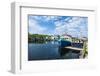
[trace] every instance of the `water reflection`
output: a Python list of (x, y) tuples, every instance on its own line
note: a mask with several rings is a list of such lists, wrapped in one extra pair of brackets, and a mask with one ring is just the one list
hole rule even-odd
[(79, 52), (75, 53), (77, 52), (73, 52), (73, 50), (72, 50), (61, 48), (60, 43), (56, 41), (47, 41), (49, 42), (37, 43), (29, 43), (28, 46), (28, 60), (43, 60), (58, 59), (72, 59), (79, 58)]
[(80, 52), (78, 50), (77, 52), (73, 50), (70, 49), (60, 48), (59, 52), (61, 57), (65, 59), (74, 59), (79, 58), (80, 54)]

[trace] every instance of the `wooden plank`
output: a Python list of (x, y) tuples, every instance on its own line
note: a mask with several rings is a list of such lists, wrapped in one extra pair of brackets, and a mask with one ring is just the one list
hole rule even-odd
[(68, 46), (70, 47), (66, 47), (64, 48), (71, 49), (81, 51), (84, 49), (74, 47)]

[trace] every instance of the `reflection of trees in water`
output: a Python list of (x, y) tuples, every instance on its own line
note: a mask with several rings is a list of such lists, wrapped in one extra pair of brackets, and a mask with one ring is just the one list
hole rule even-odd
[(46, 43), (51, 41), (52, 40), (48, 40), (41, 38), (32, 38), (32, 40), (28, 40), (29, 43)]

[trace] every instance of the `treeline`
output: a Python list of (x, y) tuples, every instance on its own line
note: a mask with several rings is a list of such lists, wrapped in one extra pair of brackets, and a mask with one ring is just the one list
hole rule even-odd
[(46, 41), (50, 41), (51, 40), (51, 36), (50, 35), (38, 34), (32, 34), (28, 33), (28, 42), (39, 43), (44, 43)]
[(38, 34), (32, 34), (28, 33), (28, 37), (36, 38), (34, 37), (43, 38), (48, 37), (50, 35)]

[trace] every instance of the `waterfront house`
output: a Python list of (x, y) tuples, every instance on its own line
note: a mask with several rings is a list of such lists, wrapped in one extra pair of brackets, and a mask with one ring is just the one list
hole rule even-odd
[(63, 36), (62, 34), (60, 38), (64, 40), (72, 41), (72, 36), (67, 34), (63, 34)]

